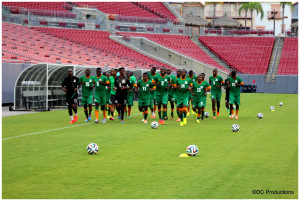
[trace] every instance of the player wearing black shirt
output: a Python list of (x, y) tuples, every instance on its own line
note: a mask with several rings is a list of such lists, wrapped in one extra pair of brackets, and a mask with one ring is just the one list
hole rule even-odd
[[(62, 89), (66, 94), (66, 101), (68, 104), (68, 110), (71, 120), (69, 123), (73, 124), (74, 123), (78, 120), (77, 109), (77, 103), (78, 93), (77, 88), (79, 83), (79, 79), (77, 77), (73, 76), (73, 71), (72, 69), (68, 69), (68, 76), (62, 80)], [(75, 115), (74, 119), (73, 116), (72, 109), (73, 109)]]
[(229, 108), (229, 94), (230, 88), (228, 86), (228, 78), (231, 77), (231, 71), (229, 74), (229, 77), (226, 79), (224, 84), (226, 84), (224, 86), (226, 90), (225, 103), (227, 110), (227, 114), (228, 112), (230, 117), (231, 113), (231, 112)]
[[(132, 89), (132, 85), (129, 80), (125, 75), (125, 70), (124, 68), (120, 68), (119, 71), (120, 75), (115, 78), (114, 87), (115, 92), (116, 91), (117, 109), (121, 114), (121, 123), (124, 123), (124, 108), (126, 104), (127, 94), (127, 89)], [(128, 86), (130, 87), (127, 87)]]

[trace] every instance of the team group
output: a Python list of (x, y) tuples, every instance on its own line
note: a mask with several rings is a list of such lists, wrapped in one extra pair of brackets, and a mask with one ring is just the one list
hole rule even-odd
[[(149, 107), (151, 111), (151, 118), (155, 118), (157, 108), (159, 117), (159, 124), (163, 125), (168, 118), (167, 113), (167, 106), (169, 101), (171, 106), (171, 118), (174, 119), (174, 109), (176, 105), (178, 119), (176, 121), (180, 122), (180, 127), (187, 123), (187, 117), (190, 112), (190, 102), (192, 106), (191, 114), (195, 113), (197, 123), (203, 120), (206, 103), (207, 92), (211, 92), (213, 119), (216, 119), (220, 112), (220, 104), (222, 93), (222, 87), (225, 87), (226, 91), (225, 101), (229, 117), (239, 119), (238, 115), (240, 102), (240, 87), (244, 84), (241, 78), (236, 75), (236, 72), (232, 71), (224, 82), (217, 69), (213, 69), (213, 75), (209, 77), (209, 83), (205, 79), (205, 74), (202, 73), (197, 76), (190, 70), (188, 74), (185, 69), (179, 69), (176, 76), (172, 74), (171, 70), (164, 67), (160, 67), (160, 74), (156, 73), (156, 68), (153, 66), (150, 73), (143, 73), (142, 79), (137, 81), (132, 72), (127, 71), (123, 68), (116, 69), (112, 69), (110, 73), (102, 72), (101, 68), (96, 68), (96, 76), (92, 77), (90, 69), (86, 69), (85, 74), (79, 78), (73, 75), (73, 70), (69, 68), (67, 77), (62, 80), (62, 88), (66, 93), (66, 100), (68, 104), (68, 109), (71, 120), (70, 123), (75, 123), (78, 119), (77, 109), (78, 99), (78, 90), (82, 86), (82, 92), (81, 103), (84, 107), (84, 111), (86, 118), (85, 122), (91, 121), (91, 117), (93, 98), (95, 99), (95, 123), (99, 123), (99, 107), (103, 112), (103, 118), (102, 123), (105, 123), (107, 118), (106, 112), (108, 111), (108, 119), (114, 120), (115, 109), (118, 113), (118, 117), (124, 124), (124, 116), (130, 118), (131, 110), (133, 103), (134, 91), (138, 93), (138, 107), (140, 112), (143, 112), (144, 117), (143, 122), (147, 124), (148, 111)], [(233, 105), (236, 104), (236, 113), (234, 116)]]

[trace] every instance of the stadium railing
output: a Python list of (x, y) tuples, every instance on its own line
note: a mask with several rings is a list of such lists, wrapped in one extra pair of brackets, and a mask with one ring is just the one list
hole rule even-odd
[(218, 28), (220, 29), (209, 28), (205, 28), (207, 29), (202, 29), (202, 31), (200, 31), (200, 35), (209, 35), (228, 36), (269, 36), (274, 36), (274, 31), (272, 30), (262, 30), (240, 29)]

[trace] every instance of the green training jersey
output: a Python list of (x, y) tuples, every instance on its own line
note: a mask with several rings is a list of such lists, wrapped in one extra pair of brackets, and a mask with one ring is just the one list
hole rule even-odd
[(180, 89), (177, 89), (177, 91), (176, 98), (178, 99), (182, 99), (189, 98), (190, 91), (187, 91), (188, 87), (192, 85), (192, 81), (186, 77), (185, 79), (179, 78), (176, 80), (174, 86), (177, 87), (175, 86), (180, 86)]
[(131, 76), (130, 79), (133, 79), (134, 82), (137, 83), (136, 78), (135, 76)]
[(85, 76), (87, 75), (84, 75), (80, 77), (79, 82), (80, 84), (81, 82), (82, 88), (82, 96), (85, 97), (91, 96), (93, 95), (93, 91), (90, 87), (94, 86), (93, 85), (93, 77), (91, 75), (88, 77)]
[[(170, 76), (170, 80), (172, 85), (173, 85), (176, 79), (177, 79), (175, 75), (171, 74), (168, 76)], [(172, 96), (173, 97), (175, 93), (175, 90), (171, 89), (171, 86), (168, 91), (168, 95)]]
[(166, 88), (169, 86), (170, 80), (170, 75), (169, 77), (166, 73), (165, 76), (160, 75), (162, 74), (158, 74), (154, 77), (153, 78), (152, 82), (154, 83), (158, 83), (158, 85), (156, 87), (157, 95), (162, 95), (166, 93), (167, 93), (168, 89)]
[(113, 91), (115, 79), (112, 75), (111, 77), (110, 75), (109, 80), (111, 88), (110, 93), (112, 95), (116, 95), (116, 91), (114, 89)]
[(229, 87), (230, 91), (230, 94), (233, 94), (235, 96), (240, 95), (240, 87), (235, 85), (238, 84), (244, 84), (241, 78), (240, 77), (236, 77), (234, 80), (232, 77), (229, 77), (228, 80), (230, 88)]
[[(136, 80), (131, 77), (130, 76), (129, 80), (132, 86), (134, 86), (135, 83), (136, 85)], [(133, 89), (132, 87), (131, 91), (130, 93), (128, 88), (127, 90), (127, 97), (132, 96), (133, 96)]]
[(206, 90), (210, 88), (210, 86), (208, 82), (203, 81), (200, 83), (199, 84), (197, 80), (196, 82), (194, 82), (192, 83), (193, 89), (193, 93), (194, 93), (196, 94), (192, 97), (196, 99), (201, 97), (205, 96), (205, 88)]
[(153, 78), (157, 75), (159, 74), (155, 73), (155, 75), (153, 75), (150, 73), (152, 72), (148, 73), (149, 80), (152, 81)]
[(215, 76), (217, 77), (210, 76), (209, 79), (211, 86), (211, 91), (214, 92), (221, 92), (221, 87), (219, 88), (216, 87), (222, 85), (223, 82), (224, 84), (223, 78), (219, 75)]
[(95, 96), (106, 96), (107, 90), (106, 91), (106, 86), (99, 83), (99, 81), (101, 81), (105, 83), (109, 83), (108, 78), (106, 76), (102, 75), (99, 77), (95, 76), (93, 77), (93, 81), (95, 84)]
[(139, 100), (147, 100), (152, 99), (151, 91), (149, 89), (156, 87), (152, 85), (152, 81), (148, 79), (145, 83), (143, 79), (142, 79), (137, 82), (137, 87), (139, 87)]
[(192, 79), (192, 83), (197, 81), (197, 76), (193, 75), (191, 78), (189, 75), (187, 76), (191, 81)]

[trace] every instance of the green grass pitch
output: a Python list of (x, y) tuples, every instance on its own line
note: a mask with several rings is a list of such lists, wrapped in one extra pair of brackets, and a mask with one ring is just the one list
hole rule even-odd
[[(125, 119), (125, 124), (120, 124), (120, 120), (108, 121), (105, 125), (91, 123), (84, 126), (83, 109), (79, 109), (79, 120), (76, 124), (81, 126), (72, 127), (68, 124), (69, 118), (66, 110), (61, 110), (9, 117), (3, 117), (2, 122), (2, 185), (2, 195), (3, 199), (12, 198), (83, 198), (87, 199), (102, 198), (213, 198), (298, 198), (298, 95), (268, 94), (241, 94), (240, 120), (230, 120), (225, 107), (223, 94), (221, 104), (221, 114), (216, 120), (212, 119), (211, 104), (208, 97), (206, 111), (210, 112), (210, 117), (197, 125), (193, 115), (188, 116), (188, 124), (181, 128), (175, 120), (167, 120), (165, 125), (155, 130), (150, 128), (150, 124), (153, 120), (149, 119), (147, 124), (141, 122), (142, 116), (137, 110), (136, 102), (130, 119)], [(196, 157), (182, 158), (177, 157), (184, 152), (189, 144), (196, 144), (200, 150)], [(253, 190), (279, 190), (294, 191), (293, 195), (262, 194), (264, 195), (251, 194)], [(100, 151), (97, 155), (87, 155), (86, 148), (90, 142), (98, 143)], [(230, 126), (235, 123), (240, 125), (240, 133), (233, 133)], [(42, 133), (14, 138), (8, 138), (37, 132)], [(264, 114), (264, 119), (257, 119), (256, 115), (260, 112)], [(276, 112), (268, 111), (271, 105), (275, 106)], [(278, 105), (279, 101), (284, 103), (283, 108)], [(58, 129), (50, 132), (41, 132), (54, 129)], [(63, 129), (58, 128), (71, 127)]]

